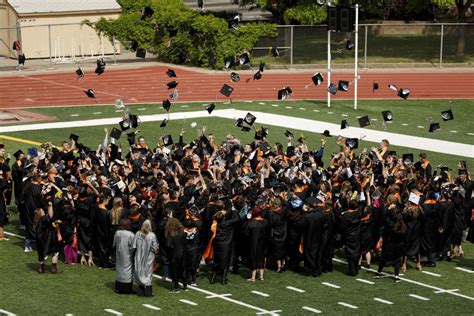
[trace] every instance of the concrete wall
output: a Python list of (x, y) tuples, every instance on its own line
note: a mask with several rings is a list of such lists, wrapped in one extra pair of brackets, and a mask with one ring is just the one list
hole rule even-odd
[[(17, 32), (14, 27), (17, 21), (17, 17), (16, 13), (6, 2), (6, 0), (0, 0), (0, 56), (11, 58), (17, 58), (16, 51), (12, 50), (13, 43), (17, 38)], [(13, 28), (7, 28), (11, 26)]]

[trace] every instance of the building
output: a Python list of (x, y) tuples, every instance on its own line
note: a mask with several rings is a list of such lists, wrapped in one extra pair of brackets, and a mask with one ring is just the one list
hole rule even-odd
[[(0, 0), (0, 55), (15, 59), (17, 55), (13, 48), (13, 41), (20, 40), (22, 50), (27, 58), (59, 58), (96, 56), (103, 54), (114, 54), (114, 48), (109, 39), (100, 36), (90, 27), (82, 23), (86, 20), (93, 22), (97, 21), (102, 17), (109, 19), (117, 18), (121, 12), (121, 6), (114, 0)], [(117, 53), (120, 45), (116, 45)]]

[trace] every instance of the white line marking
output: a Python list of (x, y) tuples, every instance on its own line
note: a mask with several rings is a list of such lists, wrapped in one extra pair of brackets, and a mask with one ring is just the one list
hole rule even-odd
[(404, 123), (400, 124), (403, 126), (408, 126), (408, 124)]
[(430, 299), (425, 297), (414, 294), (409, 294), (409, 296), (417, 299), (425, 301), (429, 301)]
[(111, 313), (117, 315), (124, 315), (120, 312), (116, 311), (112, 309), (104, 309), (105, 312)]
[(456, 267), (455, 269), (465, 272), (470, 273), (474, 273), (474, 270), (470, 270), (465, 268), (460, 267)]
[(457, 289), (441, 290), (443, 289), (435, 291), (434, 292), (435, 294), (446, 293), (453, 294), (457, 294), (454, 292), (458, 292), (460, 290), (458, 289)]
[(273, 107), (279, 107), (279, 105), (277, 104), (272, 104)]
[(474, 136), (474, 133), (467, 133), (467, 135)]
[(327, 112), (327, 114), (335, 114), (332, 112)]
[(273, 311), (261, 312), (255, 313), (258, 315), (262, 315), (266, 314), (277, 315), (283, 311), (281, 310), (271, 310)]
[(181, 108), (187, 108), (190, 106), (188, 105), (181, 105)]
[(91, 114), (96, 115), (102, 114), (102, 112), (94, 112)]
[(23, 239), (25, 239), (25, 237), (23, 236), (8, 232), (4, 231), (4, 234), (7, 235)]
[(306, 110), (306, 108), (300, 107), (302, 108), (298, 108), (301, 110)]
[(263, 296), (264, 297), (268, 297), (271, 295), (262, 292), (256, 291), (251, 291), (251, 293), (253, 293), (257, 295)]
[(141, 111), (143, 111), (147, 109), (145, 108), (139, 108), (136, 110)]
[(73, 314), (65, 314), (65, 316), (73, 316)]
[(322, 282), (321, 284), (334, 288), (339, 289), (340, 287), (340, 286), (327, 282)]
[(378, 121), (378, 119), (372, 118), (371, 121)]
[(341, 114), (342, 117), (348, 117), (348, 114)]
[(424, 271), (423, 269), (422, 273), (433, 276), (437, 277), (441, 277), (442, 275), (435, 273), (427, 271)]
[(342, 302), (338, 302), (338, 304), (346, 307), (354, 309), (358, 309), (358, 307), (347, 303)]
[(123, 112), (123, 110), (117, 110), (114, 112), (118, 113)]
[(356, 280), (360, 282), (372, 285), (376, 283), (368, 280), (357, 278)]
[(294, 107), (289, 106), (285, 106), (286, 109), (292, 109)]
[(458, 133), (458, 131), (454, 130), (449, 131), (452, 133)]
[(251, 101), (248, 100), (243, 102), (247, 103), (253, 103), (253, 101), (252, 101)]
[(425, 127), (423, 126), (417, 126), (417, 128), (423, 129)]
[(199, 305), (197, 303), (184, 299), (180, 299), (181, 302), (187, 304), (195, 306)]
[(162, 309), (158, 307), (150, 304), (143, 304), (143, 306), (150, 309), (159, 311), (160, 310)]
[(71, 114), (70, 117), (77, 117), (80, 115), (78, 114)]
[(321, 311), (307, 306), (306, 306), (301, 307), (305, 310), (310, 311), (314, 313), (322, 313)]
[(287, 289), (291, 290), (296, 292), (303, 293), (306, 291), (295, 287), (289, 286), (287, 286)]
[(385, 304), (392, 305), (393, 305), (393, 302), (389, 301), (379, 298), (374, 298), (374, 300)]
[(319, 110), (315, 109), (312, 111), (317, 112), (321, 112)]
[(2, 309), (0, 309), (0, 314), (8, 316), (16, 316), (16, 314), (10, 312)]
[(267, 103), (262, 102), (259, 102), (259, 105), (265, 105)]
[(219, 294), (206, 296), (206, 298), (210, 299), (211, 298), (219, 298), (232, 296), (232, 294), (228, 293), (226, 294)]
[(389, 124), (393, 124), (393, 122), (392, 121), (388, 121), (385, 123)]

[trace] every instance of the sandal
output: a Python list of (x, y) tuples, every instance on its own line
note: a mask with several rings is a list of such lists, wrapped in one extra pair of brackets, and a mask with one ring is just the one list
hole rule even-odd
[(246, 280), (250, 282), (254, 282), (257, 280), (250, 278)]

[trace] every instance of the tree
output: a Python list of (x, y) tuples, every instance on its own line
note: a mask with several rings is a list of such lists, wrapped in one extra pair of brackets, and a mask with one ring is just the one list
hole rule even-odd
[[(467, 11), (470, 7), (472, 3), (472, 0), (455, 0), (455, 2), (457, 10), (457, 19), (458, 23), (465, 23), (465, 16)], [(457, 47), (457, 56), (462, 57), (464, 57), (465, 47), (465, 25), (460, 25), (459, 29)]]

